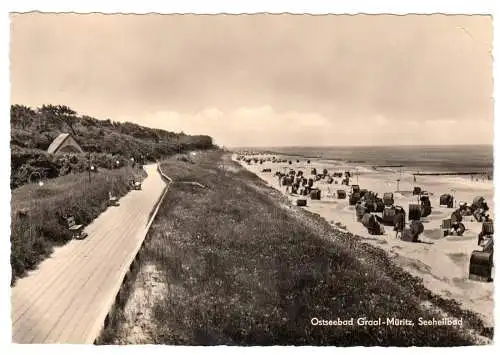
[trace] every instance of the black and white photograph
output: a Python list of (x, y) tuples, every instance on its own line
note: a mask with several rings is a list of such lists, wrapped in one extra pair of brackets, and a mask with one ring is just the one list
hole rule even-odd
[(216, 346), (446, 347), (492, 345), (494, 335), (494, 182), (493, 15), (484, 14), (261, 14), (90, 13), (29, 11), (9, 13), (10, 137), (10, 310), (13, 344), (62, 344)]

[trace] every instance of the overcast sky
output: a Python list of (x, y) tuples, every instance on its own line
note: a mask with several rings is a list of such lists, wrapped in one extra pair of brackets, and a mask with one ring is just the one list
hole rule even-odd
[(11, 102), (35, 107), (50, 103), (68, 105), (80, 113), (104, 119), (135, 122), (143, 125), (188, 133), (212, 135), (216, 143), (228, 146), (445, 144), (488, 144), (493, 142), (492, 61), (491, 55), (492, 19), (486, 16), (416, 15), (406, 16), (368, 15), (346, 16), (258, 15), (237, 16), (223, 15), (131, 15), (11, 14)]

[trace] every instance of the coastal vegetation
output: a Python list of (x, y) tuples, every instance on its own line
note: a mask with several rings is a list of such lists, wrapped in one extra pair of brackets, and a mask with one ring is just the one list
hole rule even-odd
[[(129, 122), (116, 122), (109, 119), (100, 120), (86, 115), (80, 115), (66, 105), (44, 105), (39, 108), (33, 108), (21, 105), (11, 105), (11, 188), (15, 188), (29, 182), (29, 176), (35, 171), (47, 179), (87, 170), (91, 164), (99, 168), (115, 169), (131, 163), (131, 157), (137, 162), (152, 162), (172, 154), (197, 149), (208, 149), (213, 148), (212, 138), (204, 135), (190, 135), (145, 127)], [(70, 133), (86, 154), (56, 155), (48, 154), (47, 149), (54, 139), (61, 133)], [(121, 164), (114, 164), (118, 160)]]
[[(110, 193), (119, 198), (128, 192), (129, 178), (140, 179), (146, 175), (140, 165), (179, 152), (214, 148), (210, 136), (194, 136), (145, 127), (127, 122), (123, 123), (97, 119), (84, 115), (79, 115), (69, 107), (61, 105), (45, 105), (36, 109), (20, 105), (11, 105), (11, 112), (11, 226), (11, 259), (12, 275), (11, 284), (31, 270), (52, 253), (54, 246), (62, 245), (72, 239), (64, 216), (73, 216), (78, 224), (87, 225), (106, 209)], [(70, 133), (84, 151), (80, 154), (48, 154), (47, 149), (53, 140), (63, 132)]]
[[(368, 245), (352, 234), (340, 231), (316, 215), (290, 205), (284, 197), (219, 151), (198, 153), (193, 163), (172, 158), (162, 161), (162, 169), (174, 180), (150, 230), (139, 256), (139, 266), (134, 278), (130, 280), (128, 297), (109, 322), (100, 339), (101, 344), (148, 343), (186, 345), (312, 345), (452, 346), (469, 345), (474, 342), (464, 329), (472, 327), (481, 333), (482, 323), (474, 316), (463, 312), (454, 304), (433, 295), (415, 278), (392, 264), (384, 252)], [(311, 323), (311, 319), (347, 320), (353, 317), (373, 320), (391, 318), (414, 321), (415, 326), (378, 325), (354, 326), (318, 326)], [(465, 328), (445, 326), (417, 326), (417, 319), (441, 318), (440, 310), (422, 307), (424, 303), (438, 304), (440, 309), (464, 318)], [(202, 187), (181, 182), (198, 182)]]
[(89, 177), (87, 173), (76, 173), (45, 181), (43, 186), (36, 184), (26, 184), (12, 191), (11, 204), (11, 254), (10, 259), (12, 271), (11, 285), (15, 283), (16, 279), (25, 276), (27, 272), (36, 268), (38, 264), (52, 253), (54, 247), (63, 245), (72, 239), (65, 217), (73, 216), (78, 224), (87, 225), (108, 207), (109, 192), (119, 198), (129, 191), (129, 178), (141, 179), (146, 175), (143, 170), (127, 166), (120, 169), (109, 170), (103, 169)]

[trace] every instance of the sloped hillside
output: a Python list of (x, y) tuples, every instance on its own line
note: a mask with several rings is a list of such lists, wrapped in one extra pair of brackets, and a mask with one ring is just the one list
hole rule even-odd
[[(21, 105), (11, 105), (11, 188), (15, 188), (27, 182), (30, 174), (35, 170), (47, 178), (52, 178), (74, 172), (82, 172), (92, 164), (98, 167), (108, 168), (122, 167), (131, 163), (131, 157), (137, 162), (153, 161), (180, 151), (207, 149), (213, 148), (212, 138), (204, 135), (189, 135), (151, 128), (144, 127), (136, 124), (115, 122), (108, 119), (101, 120), (85, 115), (79, 115), (69, 107), (62, 105), (45, 105), (39, 108), (32, 108)], [(67, 156), (50, 155), (45, 152), (50, 144), (60, 133), (70, 133), (86, 153)], [(113, 164), (117, 159), (121, 164)]]

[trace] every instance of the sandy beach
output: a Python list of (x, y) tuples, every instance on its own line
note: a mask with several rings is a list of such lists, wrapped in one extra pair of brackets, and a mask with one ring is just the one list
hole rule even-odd
[[(439, 195), (446, 193), (454, 194), (457, 206), (462, 201), (471, 203), (475, 196), (483, 196), (490, 207), (490, 215), (493, 219), (493, 181), (472, 181), (466, 177), (442, 176), (418, 176), (416, 183), (411, 173), (392, 168), (373, 169), (339, 162), (313, 159), (308, 164), (306, 159), (292, 160), (292, 164), (267, 162), (260, 164), (240, 162), (245, 168), (254, 173), (272, 187), (282, 192), (293, 202), (300, 196), (286, 193), (285, 188), (280, 186), (274, 172), (289, 169), (302, 170), (307, 179), (310, 175), (311, 169), (315, 167), (319, 173), (323, 170), (342, 172), (346, 170), (357, 173), (351, 180), (351, 184), (358, 184), (361, 188), (376, 192), (381, 196), (386, 192), (396, 192), (398, 180), (400, 193), (394, 193), (395, 204), (403, 207), (407, 212), (409, 203), (417, 203), (417, 196), (412, 195), (413, 186), (418, 186), (429, 192), (432, 205), (432, 214), (423, 219), (425, 230), (419, 238), (419, 243), (406, 242), (396, 238), (395, 233), (390, 226), (385, 226), (385, 234), (381, 236), (370, 235), (360, 222), (356, 222), (354, 206), (348, 206), (348, 199), (336, 199), (336, 189), (350, 190), (349, 186), (341, 185), (337, 177), (338, 184), (327, 184), (325, 179), (315, 182), (315, 187), (321, 188), (321, 200), (312, 200), (308, 198), (306, 209), (320, 215), (329, 222), (334, 223), (338, 222), (345, 226), (347, 230), (361, 237), (367, 242), (385, 250), (394, 262), (410, 273), (423, 279), (424, 285), (433, 292), (443, 297), (455, 300), (461, 304), (463, 308), (477, 313), (483, 320), (486, 326), (493, 326), (493, 300), (494, 292), (493, 283), (473, 281), (468, 279), (470, 253), (477, 248), (477, 236), (483, 225), (469, 216), (463, 221), (466, 228), (464, 235), (443, 237), (440, 226), (443, 219), (449, 218), (453, 209), (439, 206)], [(270, 168), (271, 172), (262, 173), (263, 168)], [(261, 155), (253, 157), (266, 157)], [(236, 160), (237, 154), (232, 159)]]

